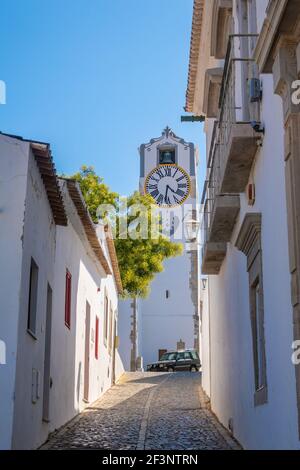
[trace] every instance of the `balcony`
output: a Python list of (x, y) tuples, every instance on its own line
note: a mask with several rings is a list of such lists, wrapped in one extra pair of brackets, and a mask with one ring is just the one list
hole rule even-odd
[(240, 193), (244, 191), (249, 179), (252, 166), (262, 134), (254, 130), (251, 121), (256, 121), (259, 125), (259, 112), (260, 90), (253, 86), (258, 84), (256, 79), (257, 73), (255, 64), (249, 55), (255, 44), (256, 35), (231, 35), (229, 39), (218, 105), (218, 112), (213, 131), (208, 161), (207, 179), (202, 198), (203, 207), (202, 230), (203, 247), (202, 270), (203, 274), (218, 274), (226, 254), (226, 245), (231, 239), (234, 228), (240, 209)]
[(202, 257), (202, 263), (201, 270), (202, 274), (211, 275), (218, 275), (220, 271), (221, 266), (226, 255), (226, 250), (227, 248), (226, 243), (214, 243), (208, 242), (203, 246)]
[(249, 51), (253, 50), (257, 35), (231, 35), (229, 40), (219, 100), (219, 123), (215, 141), (212, 144), (212, 154), (217, 159), (216, 163), (219, 167), (219, 176), (220, 192), (225, 193), (240, 193), (244, 191), (249, 178), (253, 162), (260, 142), (262, 138), (262, 132), (255, 131), (253, 127), (254, 121), (260, 126), (259, 108), (260, 94), (260, 82), (257, 78), (258, 74), (256, 65), (252, 59), (248, 57)]
[(215, 187), (212, 185), (207, 188), (207, 196), (204, 208), (202, 220), (202, 238), (203, 242), (202, 261), (202, 274), (218, 274), (220, 270), (223, 261), (226, 255), (227, 245), (231, 238), (235, 223), (240, 210), (240, 199), (239, 195), (229, 194), (220, 194), (215, 191)]

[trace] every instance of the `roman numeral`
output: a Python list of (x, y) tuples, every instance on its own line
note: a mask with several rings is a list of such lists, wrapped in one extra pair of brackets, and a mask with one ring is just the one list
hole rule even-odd
[(187, 188), (187, 183), (180, 183), (182, 184), (178, 184), (178, 188)]
[(161, 205), (163, 201), (164, 197), (163, 199), (163, 195), (160, 194), (158, 198), (157, 199), (157, 204)]
[(178, 204), (181, 202), (174, 194), (173, 196), (174, 201), (177, 205)]
[(175, 181), (179, 182), (186, 178), (186, 176), (182, 176), (180, 177)]
[(148, 184), (148, 186), (147, 186), (149, 191), (152, 190), (156, 190), (157, 189), (157, 185), (155, 184)]
[(150, 180), (154, 180), (157, 184), (159, 181), (160, 180), (157, 180), (154, 176), (153, 174), (150, 178)]
[(157, 198), (158, 194), (159, 196), (159, 192), (156, 188), (156, 190), (150, 193), (150, 194), (154, 199)]
[(167, 176), (171, 177), (171, 168), (170, 167), (166, 167), (164, 168), (165, 172), (165, 176)]
[(167, 205), (171, 205), (171, 201), (168, 195), (166, 198), (165, 196), (165, 202)]
[(177, 195), (181, 197), (182, 197), (186, 194), (180, 189), (179, 188), (176, 192)]
[(156, 176), (157, 174), (160, 178), (160, 179), (164, 177), (163, 173), (161, 169), (158, 169), (156, 172)]
[(173, 179), (174, 178), (178, 171), (178, 167), (173, 175)]

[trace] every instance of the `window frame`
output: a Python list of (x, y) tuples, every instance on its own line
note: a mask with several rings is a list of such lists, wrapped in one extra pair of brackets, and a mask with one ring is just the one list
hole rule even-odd
[(264, 310), (263, 287), (262, 264), (262, 255), (261, 250), (257, 250), (256, 255), (248, 271), (249, 277), (249, 301), (252, 336), (253, 360), (254, 381), (255, 389), (254, 398), (255, 406), (261, 405), (267, 402), (267, 387), (266, 364), (265, 342), (264, 323)]
[(71, 314), (72, 294), (72, 276), (69, 270), (67, 269), (66, 268), (65, 281), (65, 315), (64, 322), (65, 320), (65, 325), (70, 331), (71, 329)]
[(103, 334), (103, 339), (105, 347), (107, 347), (108, 339), (108, 320), (109, 322), (108, 314), (109, 300), (107, 294), (108, 293), (105, 293), (104, 300), (104, 315)]
[[(261, 237), (261, 232), (262, 218), (261, 213), (246, 213), (236, 241), (235, 246), (246, 255), (247, 259), (248, 284), (249, 292), (249, 306), (252, 340), (253, 367), (254, 381), (254, 406), (260, 406), (268, 403), (267, 368), (265, 340), (264, 319), (263, 271), (263, 267)], [(257, 297), (257, 285), (259, 285), (259, 292)]]
[(109, 333), (108, 340), (108, 350), (110, 355), (112, 354), (113, 344), (113, 322), (114, 318), (112, 304), (110, 301), (109, 316), (109, 330), (108, 328)]
[(27, 315), (27, 332), (35, 339), (37, 339), (37, 314), (38, 294), (39, 272), (39, 268), (33, 257), (31, 257), (30, 265), (29, 284), (28, 298)]
[(99, 358), (99, 318), (96, 314), (95, 321), (95, 359), (98, 360)]

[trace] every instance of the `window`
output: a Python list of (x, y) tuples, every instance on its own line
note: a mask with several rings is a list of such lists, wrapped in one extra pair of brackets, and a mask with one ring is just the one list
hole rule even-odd
[(251, 287), (251, 297), (250, 301), (251, 305), (252, 325), (253, 333), (253, 350), (254, 360), (255, 382), (255, 387), (258, 392), (264, 385), (264, 336), (263, 332), (264, 328), (263, 319), (263, 310), (261, 290), (261, 285), (258, 277), (254, 282)]
[(263, 275), (262, 264), (261, 233), (261, 214), (251, 213), (246, 215), (244, 220), (237, 240), (236, 245), (247, 257), (247, 267), (249, 283), (249, 300), (251, 327), (252, 333), (254, 382), (255, 386), (254, 397), (254, 404), (257, 406), (267, 403), (267, 384), (266, 363), (265, 346), (264, 323)]
[(109, 297), (105, 296), (104, 314), (104, 342), (105, 346), (107, 345), (108, 331), (108, 306), (109, 308), (108, 302), (108, 298)]
[(70, 330), (71, 324), (71, 285), (72, 277), (69, 271), (67, 270), (66, 269), (66, 274), (65, 293), (65, 324)]
[(177, 361), (181, 361), (185, 359), (184, 353), (182, 351), (181, 353), (177, 353), (176, 359)]
[(109, 353), (110, 355), (112, 351), (113, 341), (113, 312), (111, 303), (110, 302), (109, 325)]
[(35, 338), (36, 332), (37, 310), (37, 305), (38, 283), (38, 273), (39, 269), (33, 258), (31, 258), (30, 275), (29, 289), (28, 312), (28, 317), (27, 328), (28, 332), (32, 334)]
[(192, 358), (192, 359), (197, 360), (199, 360), (199, 356), (197, 352), (198, 351), (191, 351), (190, 354)]
[(178, 353), (174, 352), (172, 353), (167, 353), (163, 354), (160, 358), (161, 361), (167, 361), (176, 360), (177, 354)]
[(192, 359), (192, 357), (190, 353), (191, 352), (185, 352), (184, 355), (184, 359), (188, 360)]
[(99, 320), (98, 316), (96, 316), (95, 329), (95, 358), (98, 359), (99, 355)]

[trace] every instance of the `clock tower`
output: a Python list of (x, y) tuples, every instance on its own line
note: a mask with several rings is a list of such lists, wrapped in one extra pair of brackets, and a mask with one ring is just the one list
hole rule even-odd
[(120, 315), (121, 327), (126, 318), (130, 317), (129, 345), (130, 353), (126, 352), (126, 344), (120, 345), (120, 352), (127, 368), (133, 370), (158, 360), (161, 353), (167, 350), (174, 350), (188, 348), (199, 349), (199, 235), (195, 229), (195, 235), (191, 237), (187, 228), (190, 223), (197, 222), (199, 218), (197, 182), (197, 168), (198, 162), (194, 144), (186, 142), (177, 136), (170, 128), (166, 127), (159, 138), (154, 138), (139, 147), (140, 161), (140, 172), (139, 189), (142, 194), (150, 194), (154, 200), (163, 225), (163, 233), (175, 242), (182, 243), (183, 247), (183, 252), (181, 256), (164, 260), (164, 271), (156, 275), (150, 286), (151, 291), (148, 298), (131, 302), (127, 301), (120, 303)]

